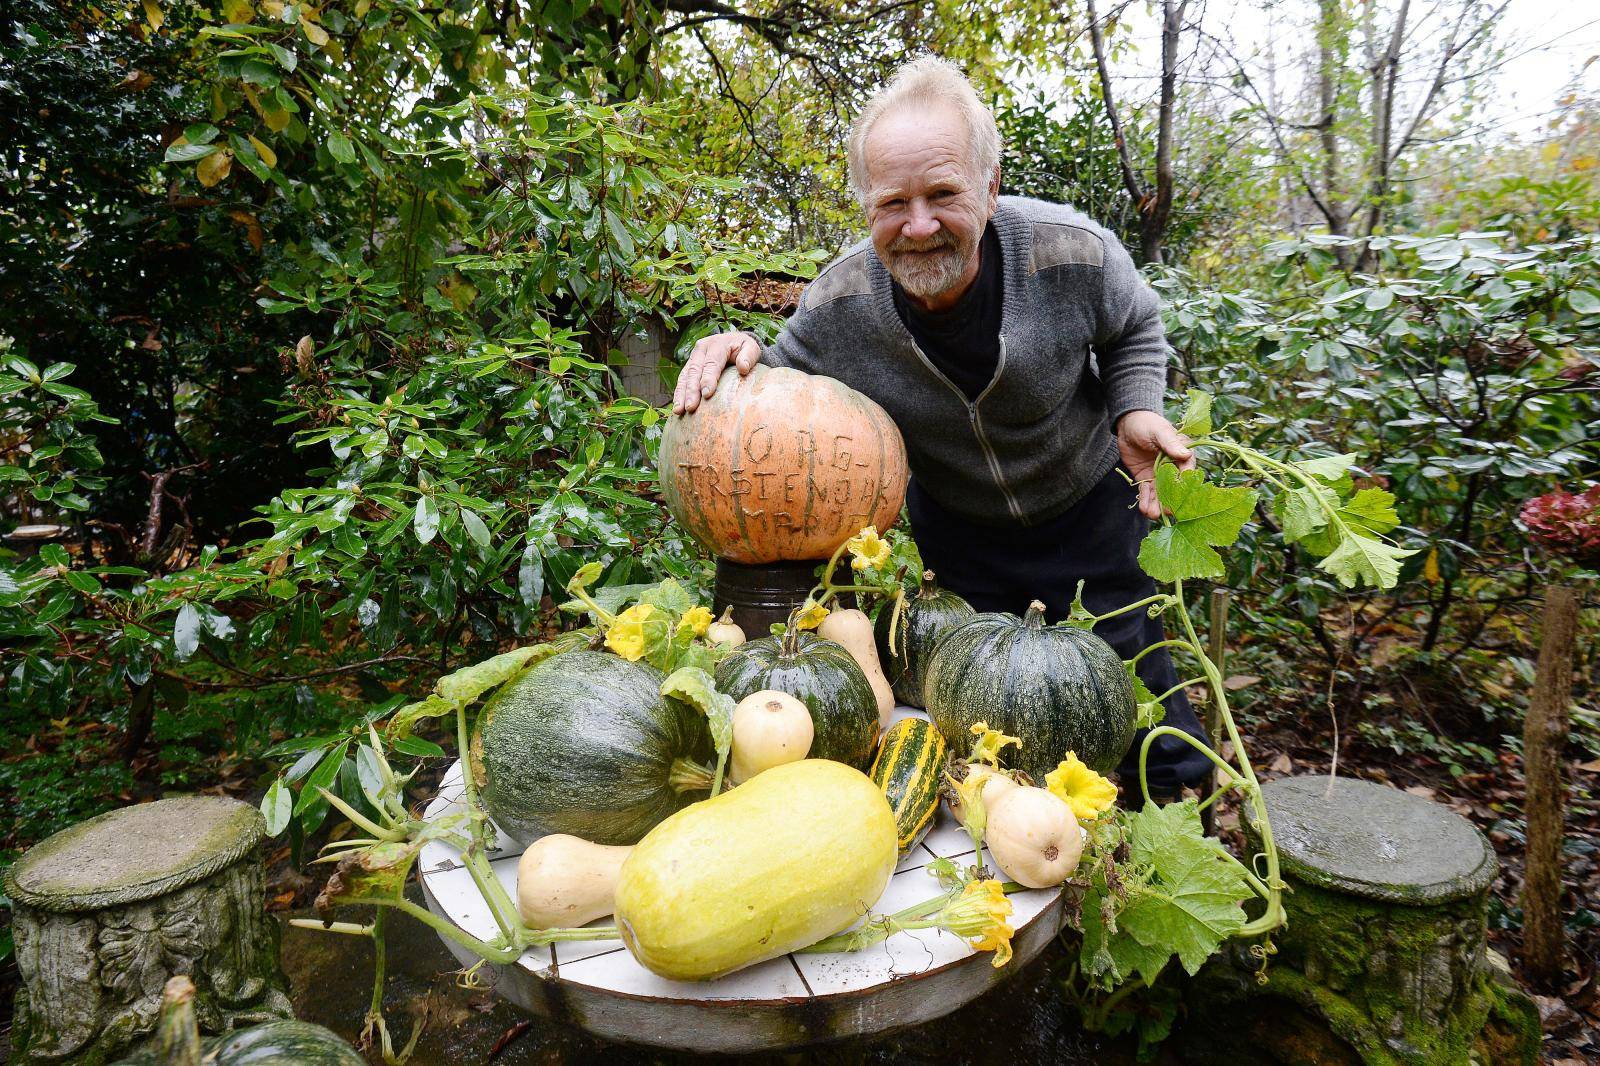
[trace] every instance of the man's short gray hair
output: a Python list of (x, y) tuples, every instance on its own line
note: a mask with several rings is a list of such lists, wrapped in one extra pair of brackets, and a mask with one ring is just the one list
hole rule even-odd
[(847, 145), (849, 180), (858, 200), (865, 206), (867, 194), (866, 139), (874, 123), (886, 113), (910, 107), (926, 109), (943, 105), (953, 108), (965, 121), (969, 135), (969, 149), (974, 178), (985, 185), (999, 163), (1000, 137), (994, 118), (962, 71), (950, 61), (934, 56), (925, 56), (902, 65), (886, 84), (871, 97), (851, 127)]

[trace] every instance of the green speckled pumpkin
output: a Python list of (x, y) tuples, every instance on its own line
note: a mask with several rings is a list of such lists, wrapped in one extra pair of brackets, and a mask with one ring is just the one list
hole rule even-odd
[(1102, 774), (1115, 768), (1132, 743), (1136, 710), (1132, 685), (1119, 656), (1102, 640), (1081, 627), (1043, 625), (1043, 605), (1035, 601), (1023, 619), (1005, 613), (983, 613), (945, 634), (933, 654), (925, 682), (926, 709), (955, 753), (965, 753), (972, 743), (971, 727), (979, 721), (1023, 741), (1013, 763), (1040, 783), (1069, 750)]
[(923, 690), (928, 662), (939, 639), (950, 630), (973, 617), (977, 613), (963, 598), (936, 585), (934, 572), (923, 571), (921, 587), (905, 599), (891, 647), (890, 632), (894, 612), (892, 600), (880, 610), (874, 629), (879, 657), (897, 699), (901, 704), (923, 708)]
[(634, 844), (658, 823), (700, 795), (681, 792), (673, 784), (673, 769), (684, 761), (707, 764), (716, 758), (704, 716), (692, 707), (659, 694), (664, 675), (648, 665), (599, 651), (575, 650), (547, 659), (504, 687), (486, 704), (473, 734), (472, 755), (482, 783), (482, 802), (492, 820), (523, 846), (544, 835), (563, 833), (605, 845)]
[[(347, 1043), (329, 1030), (319, 1025), (289, 1019), (271, 1021), (220, 1036), (208, 1038), (204, 1043), (201, 1061), (208, 1066), (365, 1066), (365, 1060)], [(119, 1062), (114, 1066), (168, 1066), (170, 1058), (154, 1048), (147, 1048)]]
[(864, 770), (870, 763), (878, 729), (878, 713), (875, 693), (858, 663), (842, 645), (793, 628), (781, 639), (770, 636), (741, 644), (717, 666), (716, 680), (718, 690), (738, 700), (757, 691), (769, 689), (787, 693), (801, 700), (811, 713), (815, 733), (808, 757), (834, 760)]

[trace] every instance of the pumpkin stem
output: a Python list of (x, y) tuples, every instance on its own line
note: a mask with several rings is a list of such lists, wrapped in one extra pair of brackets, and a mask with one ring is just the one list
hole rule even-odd
[(181, 975), (169, 979), (164, 988), (154, 1041), (164, 1066), (199, 1066), (201, 1059), (201, 1048), (194, 1002), (196, 991), (191, 979)]
[(922, 573), (919, 595), (923, 597), (932, 597), (937, 591), (934, 572), (930, 569), (925, 569)]
[(781, 647), (781, 654), (787, 658), (793, 657), (798, 654), (798, 646), (800, 630), (794, 613), (791, 613), (789, 624), (786, 628)]
[(680, 757), (674, 760), (669, 771), (668, 784), (675, 792), (709, 791), (713, 787), (715, 775), (713, 770), (691, 759)]
[(1043, 626), (1045, 606), (1042, 601), (1035, 600), (1030, 603), (1023, 622), (1031, 628), (1037, 629)]

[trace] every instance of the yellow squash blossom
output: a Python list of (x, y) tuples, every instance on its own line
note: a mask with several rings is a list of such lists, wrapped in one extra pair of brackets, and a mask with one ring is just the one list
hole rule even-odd
[(852, 555), (852, 569), (863, 570), (869, 567), (881, 567), (888, 563), (891, 557), (891, 549), (889, 543), (878, 534), (875, 526), (867, 526), (847, 542), (847, 546)]
[(1009, 745), (1015, 745), (1020, 751), (1021, 743), (1020, 738), (1004, 734), (997, 730), (990, 729), (986, 722), (978, 722), (971, 727), (972, 734), (977, 737), (969, 756), (969, 762), (980, 762), (997, 767), (1000, 750)]
[(714, 619), (710, 610), (706, 607), (696, 605), (685, 613), (679, 623), (680, 627), (689, 627), (697, 637), (703, 636)]
[(658, 611), (653, 605), (640, 603), (629, 608), (616, 617), (606, 634), (605, 644), (614, 653), (630, 661), (638, 661), (650, 650), (651, 636), (646, 630), (646, 626), (653, 620)]
[(795, 624), (799, 630), (815, 630), (828, 615), (829, 609), (808, 599), (803, 609), (799, 614)]
[(939, 926), (967, 940), (976, 950), (994, 951), (993, 966), (998, 969), (1005, 966), (1012, 956), (1011, 940), (1014, 931), (1008, 922), (1013, 913), (1013, 905), (998, 880), (988, 880), (968, 882), (958, 897), (944, 906), (936, 921)]
[(1110, 781), (1087, 766), (1072, 752), (1054, 769), (1045, 778), (1047, 789), (1069, 805), (1078, 819), (1086, 821), (1093, 820), (1114, 804), (1117, 796), (1116, 788)]

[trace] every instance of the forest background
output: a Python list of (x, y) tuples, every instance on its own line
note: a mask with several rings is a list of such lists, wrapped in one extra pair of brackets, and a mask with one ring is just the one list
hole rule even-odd
[[(561, 626), (556, 593), (582, 562), (604, 560), (608, 585), (670, 575), (705, 591), (711, 564), (666, 518), (653, 483), (662, 412), (623, 390), (618, 372), (629, 339), (651, 329), (672, 339), (664, 376), (700, 335), (737, 326), (770, 335), (782, 320), (748, 296), (767, 280), (805, 279), (862, 229), (844, 182), (843, 133), (861, 101), (899, 61), (928, 50), (962, 63), (994, 106), (1004, 135), (1003, 190), (1071, 202), (1120, 233), (1160, 292), (1174, 351), (1172, 386), (1208, 388), (1253, 443), (1276, 450), (1333, 447), (1369, 457), (1362, 476), (1395, 492), (1408, 559), (1399, 587), (1382, 595), (1345, 590), (1270, 538), (1231, 555), (1230, 683), (1274, 773), (1339, 766), (1449, 801), (1484, 826), (1509, 861), (1494, 919), (1502, 946), (1516, 955), (1521, 731), (1537, 649), (1537, 607), (1549, 582), (1576, 581), (1588, 597), (1570, 744), (1569, 925), (1577, 950), (1565, 992), (1575, 1020), (1595, 1008), (1600, 744), (1594, 578), (1600, 450), (1600, 96), (1587, 66), (1513, 117), (1504, 72), (1558, 40), (1518, 33), (1531, 0), (1348, 0), (950, 3), (946, 0), (636, 0), (89, 3), (13, 0), (0, 29), (0, 525), (61, 524), (59, 541), (0, 550), (0, 791), (9, 810), (0, 861), (73, 820), (170, 790), (222, 790), (254, 799), (280, 769), (359, 798), (350, 729), (418, 696), (438, 673)], [(307, 788), (290, 828), (296, 858), (327, 811)]]

